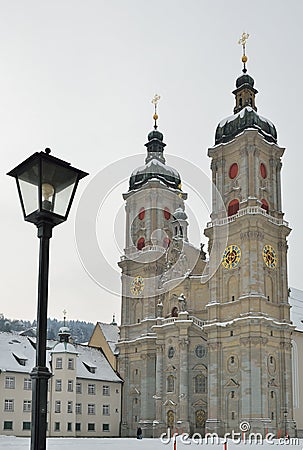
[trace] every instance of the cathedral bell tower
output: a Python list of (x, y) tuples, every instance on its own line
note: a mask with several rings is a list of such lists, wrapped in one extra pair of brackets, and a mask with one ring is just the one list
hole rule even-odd
[(295, 424), (293, 420), (291, 356), (291, 339), (292, 327), (289, 316), (287, 265), (287, 237), (291, 231), (283, 216), (281, 197), (281, 160), (284, 150), (277, 143), (276, 129), (271, 122), (258, 114), (255, 102), (257, 91), (254, 87), (254, 79), (247, 73), (245, 47), (248, 35), (243, 34), (240, 42), (243, 47), (243, 73), (236, 81), (234, 114), (220, 122), (216, 131), (214, 147), (210, 148), (208, 154), (211, 159), (212, 181), (221, 195), (225, 208), (219, 207), (214, 196), (212, 207), (211, 221), (204, 233), (209, 239), (209, 248), (219, 245), (214, 238), (215, 227), (227, 227), (228, 240), (219, 269), (209, 282), (208, 323), (205, 328), (208, 336), (209, 356), (208, 415), (206, 427), (209, 432), (216, 432), (221, 435), (232, 430), (239, 432), (244, 421), (248, 423), (246, 431), (278, 434), (280, 430), (286, 430), (290, 436), (294, 434)]
[[(151, 328), (156, 325), (159, 312), (161, 278), (167, 267), (167, 253), (172, 239), (177, 235), (187, 237), (187, 224), (184, 209), (184, 201), (187, 196), (181, 189), (181, 180), (178, 172), (166, 164), (164, 153), (165, 144), (163, 140), (163, 135), (157, 128), (157, 103), (161, 97), (155, 96), (153, 103), (155, 107), (154, 128), (148, 135), (147, 154), (144, 165), (134, 170), (130, 177), (129, 190), (124, 194), (126, 217), (126, 226), (125, 249), (119, 265), (122, 270), (122, 295), (121, 318), (118, 365), (120, 374), (124, 380), (123, 416), (121, 435), (126, 436), (134, 436), (139, 425), (143, 430), (144, 436), (152, 437), (155, 417), (156, 367), (156, 335)], [(177, 218), (172, 214), (178, 209)]]

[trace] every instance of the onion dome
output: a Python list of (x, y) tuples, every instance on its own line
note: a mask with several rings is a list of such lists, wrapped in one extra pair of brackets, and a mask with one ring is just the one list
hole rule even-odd
[(163, 154), (164, 148), (166, 145), (163, 141), (163, 134), (155, 128), (148, 135), (148, 141), (145, 145), (147, 148), (147, 156), (145, 160), (145, 165), (134, 170), (130, 177), (129, 190), (135, 190), (140, 188), (150, 180), (155, 179), (160, 181), (170, 188), (180, 190), (181, 180), (179, 173), (173, 168), (165, 164), (165, 159)]
[(186, 213), (182, 208), (180, 205), (175, 211), (173, 214), (173, 217), (177, 220), (187, 220), (188, 217)]
[(245, 71), (236, 81), (236, 88), (233, 92), (236, 103), (233, 115), (221, 121), (217, 127), (215, 137), (215, 144), (225, 143), (232, 140), (246, 129), (257, 129), (260, 134), (269, 142), (277, 143), (277, 132), (275, 127), (271, 121), (261, 116), (257, 112), (257, 108), (255, 104), (255, 96), (258, 92), (254, 87), (254, 79), (248, 74)]

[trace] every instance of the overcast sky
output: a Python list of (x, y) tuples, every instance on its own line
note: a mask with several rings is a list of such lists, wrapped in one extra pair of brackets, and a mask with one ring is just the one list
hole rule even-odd
[[(302, 137), (302, 31), (303, 1), (257, 0), (251, 3), (228, 0), (155, 0), (151, 2), (140, 0), (26, 0), (0, 0), (0, 79), (1, 223), (1, 311), (6, 317), (33, 320), (36, 316), (38, 242), (35, 226), (24, 222), (14, 181), (4, 174), (34, 152), (50, 146), (52, 154), (91, 174), (81, 182), (68, 222), (55, 228), (51, 244), (49, 316), (61, 319), (63, 309), (68, 310), (68, 318), (92, 321), (110, 321), (114, 312), (120, 318), (120, 299), (98, 285), (101, 279), (94, 281), (83, 267), (77, 252), (74, 233), (76, 211), (82, 194), (100, 171), (113, 171), (113, 188), (100, 208), (100, 213), (95, 226), (100, 248), (117, 274), (117, 285), (108, 288), (118, 293), (119, 273), (115, 263), (119, 258), (124, 214), (121, 193), (127, 189), (127, 180), (130, 174), (129, 157), (141, 153), (144, 161), (146, 136), (153, 126), (151, 100), (155, 93), (162, 95), (159, 106), (159, 129), (164, 133), (167, 153), (186, 159), (210, 176), (208, 150), (214, 143), (214, 132), (219, 121), (233, 112), (235, 79), (241, 74), (241, 49), (237, 42), (243, 31), (250, 33), (247, 46), (248, 70), (255, 80), (258, 112), (276, 124), (279, 145), (286, 148), (282, 169), (283, 208), (293, 230), (289, 239), (289, 284), (303, 290), (302, 263), (303, 246), (302, 177), (303, 158)], [(115, 162), (125, 158), (125, 172), (114, 176)], [(195, 211), (202, 235), (207, 215)], [(189, 198), (187, 207), (194, 209), (200, 201)], [(105, 192), (99, 192), (96, 184), (94, 200), (104, 198)], [(207, 239), (194, 236), (195, 244)]]

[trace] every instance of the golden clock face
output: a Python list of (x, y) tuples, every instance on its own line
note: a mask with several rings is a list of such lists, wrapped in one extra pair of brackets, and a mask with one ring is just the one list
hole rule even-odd
[(138, 295), (142, 293), (144, 289), (144, 278), (141, 276), (136, 276), (131, 283), (130, 290), (130, 292), (134, 295)]
[(229, 245), (225, 250), (223, 254), (222, 260), (222, 264), (224, 268), (229, 269), (235, 268), (238, 264), (241, 258), (241, 252), (240, 248), (236, 245)]
[(268, 268), (275, 268), (278, 260), (276, 252), (272, 246), (268, 244), (263, 247), (263, 253), (262, 251), (263, 259), (264, 261)]

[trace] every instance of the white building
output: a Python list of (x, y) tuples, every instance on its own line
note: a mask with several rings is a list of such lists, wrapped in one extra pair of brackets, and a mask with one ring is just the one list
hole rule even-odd
[[(60, 342), (54, 341), (48, 341), (47, 359), (48, 367), (52, 374), (49, 382), (48, 405), (48, 436), (89, 437), (119, 436), (120, 432), (121, 402), (122, 381), (113, 369), (103, 353), (102, 350), (69, 342), (69, 328), (61, 328), (60, 333)], [(0, 396), (2, 404), (0, 408), (0, 433), (6, 435), (29, 436), (31, 424), (31, 384), (30, 373), (35, 364), (35, 339), (11, 333), (1, 332), (0, 337)]]

